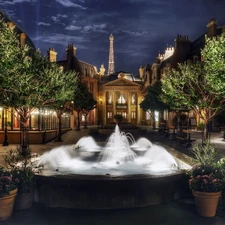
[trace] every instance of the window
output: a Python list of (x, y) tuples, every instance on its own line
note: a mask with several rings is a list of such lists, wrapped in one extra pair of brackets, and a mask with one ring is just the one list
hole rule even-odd
[(118, 103), (121, 104), (125, 104), (126, 102), (125, 95), (123, 94), (121, 94), (118, 99)]
[(131, 113), (131, 119), (136, 119), (136, 113), (137, 112), (133, 111)]
[(150, 113), (148, 112), (146, 112), (146, 120), (150, 120)]
[(136, 104), (136, 94), (134, 93), (132, 93), (131, 102), (131, 104)]
[(107, 114), (107, 118), (110, 119), (112, 119), (112, 112), (108, 112)]
[(159, 121), (159, 112), (157, 111), (156, 110), (154, 114), (155, 116), (155, 120), (156, 122)]
[(123, 118), (127, 118), (127, 113), (126, 112), (122, 112), (122, 114)]
[(107, 95), (107, 102), (108, 104), (112, 104), (112, 93), (107, 92), (106, 97)]
[[(39, 121), (38, 123), (39, 119), (39, 110), (37, 109), (35, 110), (31, 113), (31, 129), (34, 130), (38, 130), (39, 129), (38, 125)], [(15, 122), (15, 126), (19, 125), (18, 124), (16, 120)]]
[(2, 123), (3, 113), (3, 109), (4, 108), (0, 107), (0, 129), (3, 129)]

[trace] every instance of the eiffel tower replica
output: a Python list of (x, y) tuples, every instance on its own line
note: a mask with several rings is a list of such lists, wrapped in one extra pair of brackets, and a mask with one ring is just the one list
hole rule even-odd
[(108, 75), (109, 75), (115, 72), (114, 61), (114, 49), (113, 44), (114, 38), (112, 34), (111, 34), (109, 38), (110, 42), (109, 55), (108, 71)]

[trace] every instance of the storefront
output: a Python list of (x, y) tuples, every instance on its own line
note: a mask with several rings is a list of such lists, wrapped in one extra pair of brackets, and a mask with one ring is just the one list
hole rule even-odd
[[(37, 109), (32, 112), (29, 120), (27, 125), (29, 132), (29, 136), (30, 144), (36, 144), (45, 143), (55, 138), (58, 126), (58, 122), (56, 114), (53, 110), (45, 108), (40, 108), (42, 109)], [(2, 144), (4, 140), (5, 130), (7, 130), (8, 137), (9, 141), (9, 144), (20, 144), (20, 117), (16, 111), (12, 108), (8, 108), (0, 107), (0, 141)], [(70, 129), (70, 113), (63, 113), (61, 122), (62, 128), (62, 132), (66, 131), (66, 130)]]

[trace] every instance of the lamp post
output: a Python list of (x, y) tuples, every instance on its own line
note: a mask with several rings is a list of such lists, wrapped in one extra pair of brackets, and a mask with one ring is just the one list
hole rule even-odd
[(9, 145), (8, 140), (8, 134), (7, 130), (8, 132), (7, 127), (7, 109), (5, 106), (4, 115), (4, 127), (5, 125), (4, 130), (4, 137), (3, 146), (8, 146)]

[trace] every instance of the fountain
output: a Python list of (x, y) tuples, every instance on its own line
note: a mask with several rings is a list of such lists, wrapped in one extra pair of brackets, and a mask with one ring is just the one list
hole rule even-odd
[(43, 154), (38, 161), (38, 167), (42, 166), (42, 174), (37, 177), (35, 201), (46, 204), (51, 207), (66, 207), (71, 208), (94, 209), (129, 208), (158, 204), (177, 198), (179, 195), (180, 184), (184, 175), (183, 169), (177, 160), (163, 147), (152, 143), (147, 139), (142, 137), (135, 141), (132, 135), (121, 132), (116, 124), (115, 130), (106, 141), (104, 145), (98, 143), (90, 136), (81, 138), (74, 146), (61, 146)]

